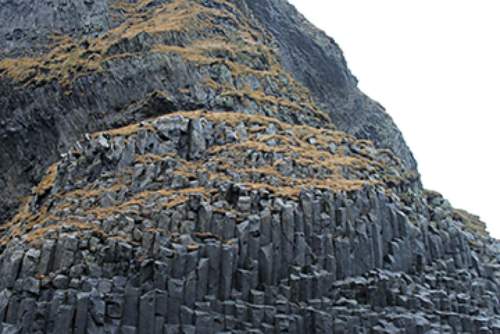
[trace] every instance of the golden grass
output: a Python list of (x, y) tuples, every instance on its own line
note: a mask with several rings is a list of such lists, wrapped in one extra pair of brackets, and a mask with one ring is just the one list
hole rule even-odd
[(51, 189), (56, 179), (58, 170), (58, 166), (57, 163), (53, 163), (47, 170), (46, 174), (39, 184), (35, 187), (33, 192), (37, 195), (41, 196)]
[(91, 135), (92, 138), (97, 138), (98, 136), (106, 134), (112, 137), (117, 136), (122, 136), (126, 137), (135, 134), (139, 131), (143, 129), (149, 130), (150, 131), (154, 131), (154, 127), (149, 124), (145, 123), (134, 123), (132, 124), (118, 128), (96, 132)]
[(481, 218), (464, 210), (454, 209), (453, 212), (453, 219), (463, 222), (466, 229), (470, 232), (485, 237), (489, 235), (486, 224), (479, 219)]
[(72, 227), (76, 232), (83, 231), (93, 231), (95, 235), (105, 236), (105, 234), (100, 226), (96, 224), (74, 220), (65, 220), (61, 221), (57, 221), (57, 224), (47, 226), (38, 228), (23, 234), (24, 241), (30, 244), (35, 242), (39, 240), (49, 233), (60, 232), (64, 224), (65, 228)]
[[(157, 53), (177, 54), (187, 61), (203, 66), (218, 63), (226, 65), (234, 76), (252, 75), (264, 79), (272, 76), (281, 85), (280, 77), (287, 77), (288, 84), (280, 88), (284, 91), (293, 90), (295, 96), (300, 97), (301, 103), (266, 95), (263, 91), (246, 90), (243, 94), (254, 101), (284, 107), (301, 112), (306, 108), (311, 110), (321, 118), (328, 120), (328, 116), (316, 108), (306, 89), (295, 81), (279, 64), (275, 50), (262, 43), (267, 38), (240, 13), (237, 7), (229, 1), (218, 1), (226, 10), (205, 7), (195, 0), (178, 0), (148, 9), (149, 1), (141, 0), (134, 4), (123, 1), (115, 2), (111, 7), (122, 12), (126, 18), (122, 24), (100, 36), (85, 40), (89, 47), (82, 47), (82, 41), (76, 41), (67, 36), (57, 36), (53, 37), (54, 47), (48, 54), (30, 58), (8, 59), (0, 60), (0, 72), (24, 84), (42, 84), (55, 80), (60, 82), (63, 87), (69, 88), (74, 80), (79, 77), (102, 71), (103, 62), (122, 57), (130, 57), (135, 55), (127, 54), (110, 56), (106, 55), (112, 47), (121, 41), (133, 39), (140, 34), (158, 35), (167, 32), (188, 32), (199, 38), (193, 40), (185, 47), (160, 44), (154, 45), (150, 52)], [(241, 55), (263, 55), (268, 61), (270, 68), (265, 70), (255, 70), (246, 65), (230, 60), (244, 57)], [(230, 31), (213, 34), (207, 32), (213, 30), (214, 19), (223, 19), (232, 23), (239, 28), (236, 32)], [(226, 95), (238, 93), (207, 78), (206, 83), (213, 89), (222, 89)], [(220, 51), (227, 53), (229, 57), (217, 58), (211, 54)]]
[[(92, 216), (96, 219), (103, 219), (112, 215), (120, 213), (130, 209), (132, 206), (144, 206), (146, 201), (154, 200), (160, 202), (159, 206), (166, 208), (171, 208), (183, 204), (188, 198), (190, 194), (200, 194), (204, 195), (208, 194), (212, 190), (200, 187), (198, 188), (190, 188), (174, 190), (175, 189), (163, 189), (156, 191), (146, 191), (136, 194), (130, 199), (123, 203), (107, 208), (98, 207), (87, 211), (87, 214)], [(159, 200), (164, 197), (168, 198), (171, 197), (175, 197), (166, 201), (161, 201)]]
[[(40, 208), (33, 209), (30, 205), (32, 198), (27, 198), (14, 218), (8, 223), (0, 228), (3, 236), (0, 240), (0, 244), (4, 244), (13, 238), (23, 238), (29, 242), (34, 242), (49, 233), (59, 233), (61, 225), (73, 227), (76, 231), (91, 230), (104, 238), (121, 237), (102, 233), (99, 221), (111, 216), (125, 213), (140, 215), (144, 207), (157, 211), (172, 209), (187, 202), (191, 194), (201, 194), (208, 202), (219, 192), (218, 185), (225, 182), (238, 182), (250, 190), (267, 190), (271, 196), (288, 198), (296, 200), (303, 189), (310, 188), (341, 192), (355, 191), (369, 185), (375, 185), (390, 181), (397, 184), (398, 179), (384, 174), (386, 166), (369, 155), (375, 149), (370, 141), (358, 141), (353, 137), (337, 131), (325, 129), (317, 129), (306, 125), (298, 126), (285, 123), (271, 117), (230, 112), (208, 112), (204, 110), (189, 112), (180, 112), (158, 117), (163, 120), (175, 117), (184, 117), (188, 119), (198, 119), (203, 118), (214, 123), (223, 123), (233, 127), (244, 123), (247, 129), (255, 129), (249, 132), (248, 140), (221, 146), (214, 146), (208, 149), (206, 158), (195, 161), (187, 161), (172, 153), (161, 156), (149, 154), (135, 157), (136, 162), (144, 164), (155, 164), (167, 159), (175, 159), (177, 163), (171, 172), (194, 180), (200, 172), (208, 174), (211, 186), (187, 188), (178, 190), (170, 189), (151, 190), (138, 193), (127, 193), (128, 183), (131, 179), (130, 170), (121, 170), (115, 183), (104, 187), (90, 184), (88, 187), (51, 195), (54, 200), (50, 207), (44, 202)], [(83, 212), (78, 212), (78, 204), (84, 199), (97, 199), (106, 192), (123, 192), (126, 197), (122, 202), (106, 208), (100, 207), (99, 201), (90, 201), (91, 207)], [(94, 138), (99, 135), (128, 137), (141, 129), (155, 131), (153, 120), (93, 134)], [(48, 170), (46, 175), (38, 186), (34, 188), (33, 195), (42, 195), (48, 192), (56, 180), (58, 167), (55, 163)], [(267, 157), (263, 166), (256, 168), (246, 168), (246, 160), (250, 152), (277, 153), (279, 160), (272, 155)], [(278, 166), (285, 161), (299, 167), (293, 177), (284, 175)], [(342, 149), (342, 141), (355, 145), (363, 154), (345, 154)], [(338, 151), (333, 154), (328, 150), (331, 143), (339, 145)], [(278, 130), (275, 134), (266, 134), (266, 129), (272, 125)], [(377, 173), (384, 178), (370, 178)], [(235, 174), (240, 176), (238, 181), (233, 180)], [(272, 146), (268, 144), (270, 140), (275, 142)], [(350, 173), (348, 178), (345, 174), (346, 170)], [(263, 182), (253, 182), (257, 179)]]
[(4, 72), (11, 78), (24, 84), (28, 84), (32, 83), (39, 84), (50, 82), (54, 80), (58, 81), (64, 86), (68, 86), (77, 78), (100, 69), (100, 62), (101, 58), (99, 50), (88, 50), (83, 48), (75, 41), (68, 37), (58, 39), (56, 46), (48, 53), (41, 56), (29, 58), (28, 57), (12, 59), (10, 58), (0, 61), (0, 71)]
[(101, 195), (105, 192), (109, 192), (114, 193), (128, 189), (125, 184), (115, 184), (108, 188), (103, 189), (101, 188), (91, 189), (92, 185), (87, 188), (77, 189), (72, 191), (54, 194), (54, 197), (60, 199), (76, 198), (80, 199), (84, 199), (93, 197), (97, 197)]
[[(261, 89), (254, 90), (249, 87), (237, 89), (228, 83), (220, 83), (211, 78), (205, 78), (202, 83), (222, 95), (252, 100), (258, 103), (299, 112), (311, 112), (326, 121), (330, 118), (315, 106), (307, 90), (293, 79), (278, 63), (275, 50), (264, 44), (266, 36), (243, 19), (244, 15), (233, 15), (239, 11), (231, 2), (220, 0), (220, 4), (230, 7), (232, 11), (222, 11), (202, 6), (196, 0), (177, 0), (152, 9), (148, 9), (149, 0), (141, 0), (132, 5), (126, 1), (115, 2), (114, 9), (120, 11), (126, 18), (123, 24), (96, 38), (89, 40), (88, 48), (83, 48), (80, 42), (64, 36), (54, 36), (55, 47), (47, 54), (32, 58), (6, 59), (0, 61), (0, 75), (6, 75), (24, 84), (41, 84), (55, 79), (67, 87), (79, 76), (102, 71), (102, 63), (121, 57), (143, 57), (142, 52), (136, 55), (126, 54), (109, 56), (111, 48), (121, 42), (132, 39), (143, 33), (153, 36), (169, 32), (187, 33), (200, 36), (200, 40), (194, 40), (184, 47), (161, 44), (154, 45), (150, 53), (174, 54), (191, 63), (201, 66), (225, 65), (234, 77), (250, 75), (262, 80), (275, 80), (283, 96), (292, 95), (297, 97), (297, 101), (265, 94)], [(342, 169), (346, 168), (355, 172), (364, 171), (383, 170), (384, 164), (359, 155), (351, 156), (344, 155), (341, 147), (336, 154), (329, 153), (328, 146), (332, 143), (339, 145), (343, 141), (355, 142), (353, 137), (337, 131), (288, 124), (268, 116), (198, 110), (191, 112), (178, 112), (161, 117), (184, 117), (188, 119), (204, 118), (215, 123), (223, 123), (234, 127), (242, 123), (246, 123), (250, 137), (248, 141), (208, 149), (209, 161), (217, 165), (217, 171), (208, 171), (204, 161), (186, 161), (170, 154), (163, 156), (146, 155), (136, 157), (136, 163), (153, 164), (168, 158), (175, 158), (179, 163), (173, 172), (194, 179), (199, 172), (208, 172), (210, 183), (233, 182), (232, 173), (240, 173), (245, 180), (242, 184), (251, 190), (268, 190), (272, 196), (296, 199), (304, 187), (336, 191), (352, 191), (381, 181), (358, 179), (346, 179), (342, 174)], [(100, 208), (98, 202), (84, 213), (85, 218), (95, 223), (85, 223), (70, 214), (75, 205), (72, 201), (99, 197), (105, 192), (126, 191), (128, 185), (123, 182), (107, 188), (96, 188), (92, 185), (84, 189), (76, 189), (70, 192), (51, 195), (58, 202), (49, 208), (45, 203), (38, 209), (31, 208), (32, 197), (26, 199), (13, 219), (0, 228), (2, 235), (0, 244), (5, 244), (13, 238), (23, 238), (29, 242), (35, 242), (48, 233), (59, 232), (63, 224), (72, 227), (77, 231), (90, 230), (106, 238), (121, 238), (104, 234), (99, 225), (99, 220), (123, 212), (140, 214), (140, 209), (154, 202), (156, 210), (169, 209), (185, 204), (191, 194), (200, 194), (208, 200), (219, 190), (201, 187), (177, 190), (167, 189), (130, 194), (125, 201), (109, 208)], [(316, 171), (321, 170), (323, 176), (287, 177), (277, 170), (280, 161), (271, 161), (268, 165), (257, 168), (245, 168), (236, 166), (249, 150), (265, 153), (278, 153), (291, 160), (297, 166)], [(156, 130), (150, 121), (92, 134), (93, 139), (100, 135), (129, 137), (142, 129), (152, 132)], [(236, 35), (228, 31), (220, 35), (210, 35), (213, 19), (222, 17), (240, 27)], [(33, 192), (34, 195), (44, 195), (52, 188), (57, 176), (57, 164), (48, 169), (47, 174)], [(268, 68), (257, 70), (239, 60), (247, 60), (253, 55), (263, 55), (268, 63)], [(254, 174), (277, 181), (278, 186), (265, 183), (247, 182)], [(272, 123), (280, 133), (275, 135), (260, 135)], [(374, 146), (369, 142), (357, 141), (356, 144), (362, 152)], [(277, 146), (267, 145), (268, 140), (276, 140)], [(179, 93), (189, 94), (189, 89), (183, 87)], [(316, 145), (308, 143), (311, 138), (315, 139)], [(221, 58), (214, 54), (228, 55)]]
[[(384, 166), (381, 161), (376, 161), (360, 155), (350, 156), (343, 154), (341, 148), (337, 154), (331, 154), (328, 149), (328, 145), (332, 143), (338, 144), (343, 140), (355, 140), (354, 138), (337, 131), (318, 129), (308, 126), (296, 126), (281, 122), (276, 119), (260, 115), (252, 115), (229, 112), (207, 112), (202, 110), (191, 112), (176, 112), (160, 118), (181, 117), (192, 119), (204, 118), (213, 122), (222, 122), (231, 126), (236, 126), (244, 122), (249, 126), (256, 126), (262, 129), (272, 124), (280, 131), (287, 130), (287, 137), (283, 134), (277, 135), (263, 135), (258, 137), (253, 134), (247, 141), (221, 146), (214, 146), (208, 149), (208, 153), (213, 156), (226, 152), (241, 152), (252, 150), (267, 153), (279, 153), (291, 158), (296, 164), (306, 167), (323, 168), (337, 175), (340, 167), (349, 167), (355, 170), (383, 171)], [(136, 127), (131, 132), (129, 126), (124, 129), (117, 129), (106, 132), (110, 135), (129, 135), (138, 129)], [(355, 142), (360, 146), (373, 147), (372, 142), (364, 141)], [(164, 157), (138, 157), (144, 161), (152, 161), (161, 159)], [(184, 169), (185, 176), (193, 176), (193, 171), (201, 167), (197, 165), (195, 169), (188, 170)], [(271, 139), (276, 141), (278, 145), (270, 146), (265, 143)], [(316, 140), (316, 145), (311, 144), (307, 141), (312, 135)], [(214, 156), (212, 162), (218, 159)], [(298, 158), (292, 156), (297, 154)]]

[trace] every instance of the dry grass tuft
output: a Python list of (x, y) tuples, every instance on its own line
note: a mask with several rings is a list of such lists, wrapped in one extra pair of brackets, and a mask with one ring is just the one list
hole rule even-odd
[(52, 187), (56, 179), (58, 171), (58, 167), (57, 163), (53, 163), (48, 169), (45, 176), (39, 184), (35, 187), (33, 192), (37, 195), (41, 196), (47, 193)]
[(487, 225), (481, 221), (479, 216), (474, 215), (464, 210), (454, 209), (453, 212), (453, 219), (463, 222), (466, 229), (471, 233), (485, 237), (489, 237), (489, 233), (487, 230)]

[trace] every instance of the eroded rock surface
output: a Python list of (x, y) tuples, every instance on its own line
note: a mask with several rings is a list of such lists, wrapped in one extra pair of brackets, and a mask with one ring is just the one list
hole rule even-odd
[[(112, 128), (170, 111), (203, 108), (241, 111), (250, 108), (263, 108), (268, 116), (274, 110), (294, 110), (291, 121), (310, 124), (307, 119), (308, 109), (321, 109), (325, 117), (314, 125), (321, 126), (334, 122), (339, 129), (361, 138), (372, 140), (378, 147), (391, 149), (409, 169), (416, 170), (416, 164), (400, 133), (381, 106), (365, 97), (356, 87), (356, 80), (350, 73), (340, 50), (332, 40), (309, 24), (285, 1), (221, 1), (217, 2), (178, 0), (147, 1), (143, 0), (43, 1), (1, 0), (0, 6), (0, 42), (0, 137), (2, 141), (0, 148), (0, 220), (10, 216), (18, 204), (17, 198), (26, 195), (39, 180), (43, 171), (85, 133)], [(156, 107), (138, 110), (137, 105), (150, 103), (151, 95), (161, 97), (165, 103), (151, 102)]]
[(284, 67), (300, 82), (308, 88), (317, 103), (328, 112), (332, 120), (338, 128), (358, 137), (371, 140), (380, 147), (391, 149), (402, 161), (408, 168), (416, 170), (417, 164), (400, 131), (382, 106), (362, 93), (357, 86), (357, 80), (350, 71), (341, 50), (334, 40), (308, 22), (296, 9), (285, 0), (246, 0), (247, 5), (251, 8), (256, 17), (274, 37), (278, 46), (279, 54)]
[[(164, 0), (156, 1), (71, 1), (29, 2), (0, 0), (0, 19), (14, 13), (25, 17), (0, 28), (0, 122), (0, 186), (4, 223), (0, 228), (0, 333), (416, 333), (500, 333), (500, 244), (489, 236), (480, 218), (453, 208), (439, 193), (422, 190), (415, 164), (398, 131), (385, 113), (359, 92), (337, 46), (300, 17), (283, 1)], [(316, 83), (305, 73), (318, 74)], [(372, 125), (373, 133), (363, 132)]]
[(123, 128), (87, 136), (52, 166), (13, 219), (3, 227), (0, 290), (4, 329), (15, 328), (28, 333), (96, 333), (100, 332), (151, 333), (281, 332), (306, 333), (428, 333), (433, 331), (497, 333), (499, 326), (498, 253), (487, 238), (472, 234), (458, 215), (435, 192), (412, 200), (409, 205), (401, 198), (413, 192), (414, 183), (391, 154), (340, 132), (284, 123), (264, 116), (200, 111), (177, 113)]

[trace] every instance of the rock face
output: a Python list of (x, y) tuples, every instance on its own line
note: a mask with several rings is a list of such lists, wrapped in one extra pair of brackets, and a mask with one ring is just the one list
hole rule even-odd
[[(1, 198), (5, 220), (0, 229), (0, 333), (492, 333), (500, 333), (500, 243), (490, 238), (477, 217), (453, 208), (439, 194), (422, 189), (414, 161), (398, 130), (379, 106), (359, 92), (338, 48), (283, 1), (166, 0), (106, 1), (0, 1), (0, 19), (10, 23), (0, 28), (0, 122)], [(19, 203), (14, 195), (26, 195)]]
[[(0, 137), (3, 141), (0, 150), (0, 220), (10, 216), (19, 203), (16, 199), (29, 193), (29, 189), (39, 181), (43, 170), (85, 133), (112, 128), (170, 111), (202, 108), (232, 110), (251, 107), (301, 110), (293, 117), (304, 118), (304, 103), (310, 108), (322, 109), (327, 117), (321, 120), (322, 125), (332, 121), (339, 129), (361, 138), (372, 140), (378, 147), (391, 149), (403, 162), (408, 169), (416, 170), (416, 164), (399, 131), (382, 107), (365, 96), (356, 87), (356, 80), (350, 73), (340, 50), (332, 40), (309, 24), (287, 2), (274, 0), (236, 1), (223, 10), (217, 5), (206, 3), (202, 10), (199, 4), (186, 4), (182, 1), (162, 0), (152, 2), (135, 0), (53, 1), (48, 2), (0, 0), (0, 67)], [(294, 78), (301, 87), (288, 86)], [(242, 104), (233, 102), (235, 98), (248, 100)], [(290, 100), (294, 105), (280, 103), (284, 99)], [(197, 10), (187, 14), (189, 5)], [(152, 104), (139, 110), (137, 105)], [(234, 96), (220, 97), (221, 92)], [(244, 97), (235, 96), (236, 91)]]
[(417, 170), (417, 164), (401, 133), (391, 118), (380, 104), (370, 99), (357, 88), (357, 80), (348, 69), (343, 53), (335, 41), (311, 24), (291, 5), (285, 0), (247, 0), (246, 2), (260, 22), (273, 36), (277, 42), (280, 58), (283, 65), (296, 79), (308, 88), (317, 104), (329, 113), (332, 120), (338, 128), (357, 137), (371, 140), (381, 147), (390, 149), (399, 157), (407, 168)]

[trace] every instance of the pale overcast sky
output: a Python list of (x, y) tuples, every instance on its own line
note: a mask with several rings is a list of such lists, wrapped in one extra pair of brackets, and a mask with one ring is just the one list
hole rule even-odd
[(308, 19), (335, 39), (343, 50), (350, 68), (359, 80), (361, 89), (384, 106), (399, 126), (417, 159), (425, 187), (441, 192), (455, 206), (481, 216), (495, 237), (500, 238), (500, 183), (499, 178), (500, 138), (500, 0), (422, 0), (418, 1), (382, 0), (290, 0)]

